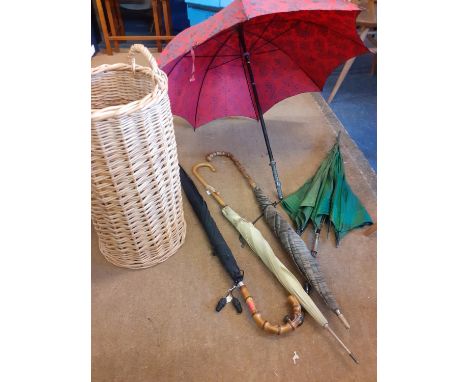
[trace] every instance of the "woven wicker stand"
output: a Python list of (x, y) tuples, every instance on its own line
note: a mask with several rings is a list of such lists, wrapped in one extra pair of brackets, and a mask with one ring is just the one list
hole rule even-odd
[[(186, 229), (183, 211), (176, 144), (168, 92), (167, 76), (159, 69), (153, 56), (143, 45), (137, 44), (131, 47), (129, 54), (133, 65), (124, 64), (102, 65), (92, 70), (92, 108), (91, 115), (92, 141), (92, 219), (99, 238), (100, 250), (107, 260), (120, 267), (133, 268), (146, 268), (162, 262), (175, 253), (184, 242)], [(150, 68), (135, 65), (134, 55), (141, 52), (150, 63)]]

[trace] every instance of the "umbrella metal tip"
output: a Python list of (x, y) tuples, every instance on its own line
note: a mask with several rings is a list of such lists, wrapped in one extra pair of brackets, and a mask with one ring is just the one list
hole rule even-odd
[(359, 364), (359, 362), (355, 356), (351, 353), (349, 353), (349, 355), (353, 360), (356, 364)]
[(339, 318), (345, 327), (345, 328), (349, 330), (350, 329), (350, 325), (349, 323), (343, 314), (338, 311), (336, 312)]
[(336, 334), (329, 326), (327, 322), (324, 326), (332, 335), (340, 344), (347, 353), (353, 360), (356, 364), (359, 364), (358, 360), (346, 346)]

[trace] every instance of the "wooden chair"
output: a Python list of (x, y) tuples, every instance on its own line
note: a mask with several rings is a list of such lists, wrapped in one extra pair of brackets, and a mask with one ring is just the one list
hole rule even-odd
[[(362, 1), (354, 0), (352, 1), (363, 8), (363, 10), (357, 18), (356, 23), (359, 30), (359, 34), (362, 41), (368, 41), (371, 46), (368, 50), (375, 54), (372, 70), (372, 74), (375, 70), (376, 63), (377, 45), (376, 40), (368, 36), (371, 29), (376, 29), (377, 25), (376, 0), (368, 0), (365, 5), (365, 9), (363, 6)], [(339, 76), (327, 100), (328, 103), (331, 103), (355, 60), (355, 58), (351, 58), (345, 63)]]
[(107, 54), (112, 55), (113, 51), (111, 44), (113, 41), (114, 48), (117, 52), (119, 49), (119, 41), (156, 41), (159, 53), (162, 51), (162, 41), (169, 41), (174, 37), (172, 34), (172, 27), (171, 14), (169, 0), (151, 0), (151, 5), (154, 23), (155, 35), (147, 35), (129, 36), (125, 35), (124, 25), (121, 13), (119, 0), (104, 0), (105, 6), (105, 13), (102, 0), (95, 0), (96, 4), (96, 8), (98, 13)]

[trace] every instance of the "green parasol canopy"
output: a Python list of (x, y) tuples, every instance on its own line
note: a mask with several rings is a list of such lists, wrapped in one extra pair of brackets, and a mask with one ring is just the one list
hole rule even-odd
[(310, 220), (315, 229), (319, 229), (324, 219), (328, 219), (335, 231), (337, 245), (348, 232), (356, 228), (373, 224), (371, 217), (351, 189), (345, 178), (344, 168), (338, 140), (320, 166), (316, 174), (294, 193), (282, 200), (282, 206), (294, 222), (299, 232), (303, 232)]

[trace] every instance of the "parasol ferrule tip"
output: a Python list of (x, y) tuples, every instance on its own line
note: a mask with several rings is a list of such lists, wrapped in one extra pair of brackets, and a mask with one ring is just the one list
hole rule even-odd
[(346, 329), (350, 329), (350, 325), (349, 323), (343, 314), (337, 309), (335, 312), (338, 317), (341, 321), (345, 327)]
[(359, 362), (355, 356), (351, 353), (349, 353), (349, 355), (353, 360), (356, 364), (359, 364)]
[(358, 360), (346, 346), (343, 342), (329, 326), (329, 325), (327, 322), (323, 327), (328, 330), (331, 335), (335, 338), (342, 347), (353, 360), (356, 364), (359, 364)]

